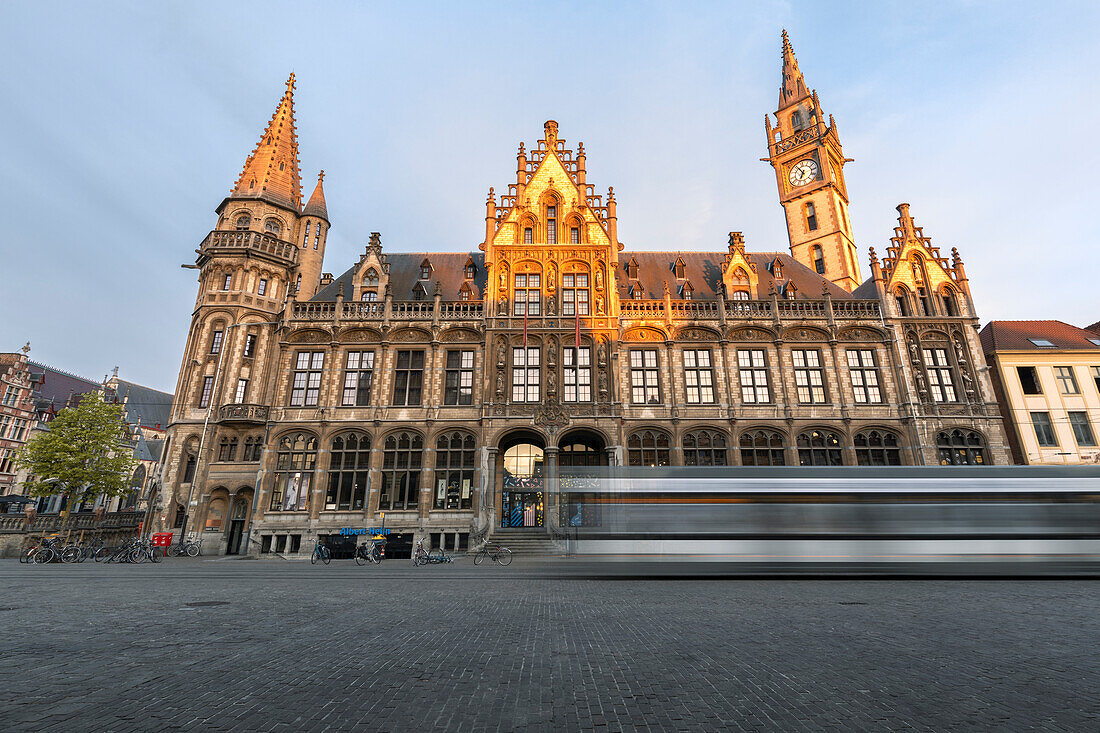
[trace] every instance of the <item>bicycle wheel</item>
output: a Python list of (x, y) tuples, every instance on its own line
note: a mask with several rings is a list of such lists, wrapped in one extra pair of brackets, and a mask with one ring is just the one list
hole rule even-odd
[(500, 548), (498, 553), (494, 556), (494, 560), (498, 563), (503, 566), (509, 565), (512, 559), (512, 554), (510, 550), (506, 548)]
[(321, 553), (319, 548), (315, 548), (310, 560), (311, 564), (316, 564), (320, 558)]
[(20, 555), (19, 560), (20, 563), (30, 563), (34, 555), (38, 548), (37, 546), (32, 546), (23, 551)]
[(186, 545), (186, 554), (190, 557), (196, 557), (200, 554), (198, 545), (194, 543), (190, 543)]
[(65, 547), (61, 554), (61, 561), (64, 563), (70, 563), (79, 561), (80, 552), (80, 548), (71, 544), (70, 546)]
[(157, 552), (157, 548), (149, 548), (149, 558), (151, 562), (157, 563), (161, 562), (161, 555)]
[(438, 564), (444, 563), (447, 559), (446, 556), (441, 548), (435, 548), (428, 552), (427, 560), (429, 563)]
[(107, 547), (100, 548), (94, 553), (93, 558), (95, 562), (102, 562), (108, 559), (113, 551), (114, 549)]
[(489, 557), (487, 552), (483, 549), (475, 553), (474, 562), (475, 565), (480, 565), (483, 561)]
[(357, 565), (361, 566), (371, 561), (367, 557), (364, 550), (361, 548), (357, 548), (354, 557), (355, 561)]
[(326, 565), (330, 564), (331, 558), (331, 553), (327, 547), (324, 547), (322, 554), (322, 562)]
[(379, 548), (376, 545), (371, 547), (368, 553), (370, 561), (375, 564), (379, 564), (381, 561), (381, 557)]
[(133, 548), (129, 554), (129, 561), (136, 564), (142, 563), (146, 558), (146, 554), (142, 548)]
[(51, 562), (54, 554), (52, 550), (44, 547), (45, 548), (40, 548), (33, 554), (33, 563), (37, 565)]

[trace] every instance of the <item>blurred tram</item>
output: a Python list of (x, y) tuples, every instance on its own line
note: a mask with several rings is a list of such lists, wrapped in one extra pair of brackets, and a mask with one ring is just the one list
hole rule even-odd
[(568, 554), (610, 560), (648, 559), (698, 562), (871, 563), (1067, 560), (1091, 564), (1100, 562), (1100, 467), (935, 467), (869, 468), (612, 468), (574, 472), (564, 469), (554, 482), (559, 532), (567, 538)]

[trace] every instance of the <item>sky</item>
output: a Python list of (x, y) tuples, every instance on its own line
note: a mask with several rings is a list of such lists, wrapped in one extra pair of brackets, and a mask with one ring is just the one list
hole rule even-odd
[(120, 377), (168, 391), (174, 390), (196, 293), (195, 250), (216, 222), (214, 210), (232, 187), (293, 73), (304, 197), (323, 167), (330, 219), (325, 270), (338, 275), (357, 261), (372, 231), (379, 231), (386, 251), (473, 251), (484, 236), (484, 200), (490, 185), (500, 194), (514, 178), (516, 148), (541, 138), (544, 120), (555, 119), (568, 146), (585, 142), (589, 183), (615, 188), (620, 238), (628, 249), (725, 250), (728, 231), (743, 231), (749, 251), (787, 251), (785, 224), (767, 154), (763, 118), (778, 102), (781, 29), (787, 28), (807, 82), (836, 121), (846, 156), (850, 215), (866, 276), (868, 246), (884, 253), (902, 201), (944, 254), (959, 247), (982, 319), (1058, 319), (1081, 326), (1100, 320), (1095, 286), (1100, 148), (1097, 143), (1100, 2), (552, 2), (57, 2), (0, 0), (0, 191), (9, 223), (0, 232), (0, 352), (31, 342), (31, 358), (97, 380), (118, 365)]

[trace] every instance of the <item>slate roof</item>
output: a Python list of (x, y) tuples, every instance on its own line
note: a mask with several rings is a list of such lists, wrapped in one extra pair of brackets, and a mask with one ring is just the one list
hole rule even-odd
[(159, 427), (163, 429), (168, 425), (173, 398), (171, 394), (119, 379), (117, 383), (116, 395), (119, 402), (125, 402), (126, 422), (133, 426)]
[(38, 383), (34, 396), (37, 410), (56, 412), (69, 406), (70, 396), (76, 404), (80, 395), (99, 391), (101, 384), (97, 382), (32, 361), (28, 361), (28, 367)]
[[(1100, 345), (1092, 343), (1089, 339), (1099, 339), (1096, 333), (1055, 320), (1027, 320), (1023, 321), (991, 321), (981, 330), (980, 337), (984, 353), (988, 354), (998, 351), (1021, 351), (1092, 350), (1100, 352)], [(1036, 345), (1029, 339), (1044, 339), (1054, 344), (1053, 348)]]
[(1097, 322), (1085, 327), (1085, 329), (1094, 333), (1100, 334), (1100, 321)]
[[(620, 270), (617, 279), (621, 298), (626, 299), (633, 280), (627, 277), (626, 266), (633, 257), (638, 263), (638, 281), (644, 289), (643, 298), (662, 300), (666, 281), (673, 298), (680, 298), (682, 284), (689, 281), (694, 289), (693, 299), (716, 299), (726, 252), (626, 251), (619, 254)], [(479, 300), (486, 284), (486, 275), (483, 252), (420, 253), (387, 253), (385, 257), (390, 266), (389, 282), (395, 300), (411, 300), (417, 283), (424, 282), (426, 300), (432, 298), (436, 281), (441, 284), (443, 300), (459, 301), (459, 291), (465, 281), (463, 268), (471, 258), (477, 267), (477, 274), (473, 281), (475, 290), (470, 299)], [(837, 299), (850, 299), (854, 296), (797, 261), (787, 253), (753, 252), (746, 255), (749, 261), (757, 265), (760, 298), (766, 298), (772, 283), (782, 298), (791, 282), (795, 286), (798, 298), (821, 299), (823, 284), (827, 283), (831, 296)], [(318, 301), (334, 301), (342, 283), (345, 298), (350, 299), (353, 294), (352, 281), (355, 270), (354, 265), (320, 290), (311, 300)], [(419, 281), (419, 267), (425, 259), (432, 265), (432, 278), (427, 281)], [(677, 280), (673, 267), (679, 257), (685, 264), (685, 279)], [(772, 266), (778, 260), (783, 277), (773, 278)]]

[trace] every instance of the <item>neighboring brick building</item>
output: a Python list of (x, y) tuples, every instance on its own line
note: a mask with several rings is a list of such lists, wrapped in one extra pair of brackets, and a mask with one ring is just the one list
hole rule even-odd
[(308, 541), (348, 526), (386, 526), (402, 534), (395, 547), (427, 535), (451, 548), (504, 529), (530, 528), (536, 535), (559, 524), (557, 508), (545, 502), (540, 475), (565, 465), (840, 465), (1010, 463), (1002, 423), (977, 338), (978, 318), (960, 256), (943, 257), (902, 204), (883, 260), (870, 253), (870, 279), (862, 281), (847, 209), (843, 154), (835, 125), (805, 82), (784, 33), (780, 106), (765, 132), (790, 235), (783, 252), (750, 252), (737, 231), (719, 252), (631, 251), (618, 239), (615, 192), (599, 195), (588, 181), (585, 146), (568, 147), (551, 120), (533, 148), (519, 147), (515, 177), (502, 196), (490, 189), (485, 206), (485, 236), (476, 251), (385, 252), (375, 232), (358, 261), (336, 278), (321, 273), (329, 221), (321, 179), (303, 207), (293, 110), (293, 78), (231, 193), (217, 208), (218, 221), (198, 249), (199, 287), (168, 432), (163, 481), (176, 506), (159, 521), (177, 525), (190, 501), (190, 527), (205, 532), (207, 551), (241, 552), (252, 527), (250, 552), (308, 549)]
[(26, 356), (29, 351), (29, 343), (18, 353), (0, 353), (0, 495), (19, 494), (16, 478), (17, 468), (15, 464), (16, 454), (29, 438), (35, 419), (32, 397), (33, 386), (32, 375)]
[(1027, 464), (1056, 464), (1100, 463), (1098, 436), (1100, 429), (1100, 334), (1091, 329), (1081, 329), (1059, 321), (1036, 320), (1032, 321), (992, 321), (981, 331), (981, 342), (1004, 418), (1015, 462)]

